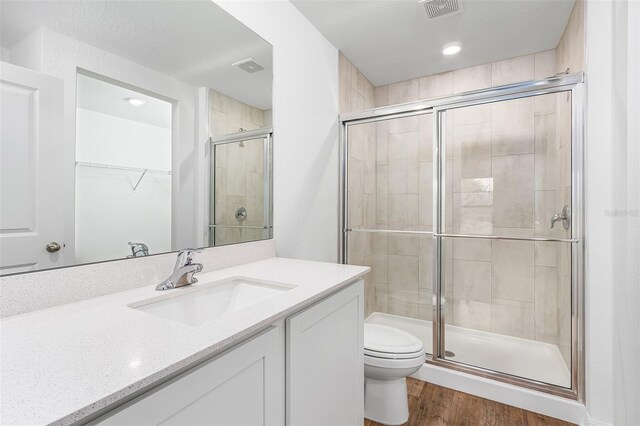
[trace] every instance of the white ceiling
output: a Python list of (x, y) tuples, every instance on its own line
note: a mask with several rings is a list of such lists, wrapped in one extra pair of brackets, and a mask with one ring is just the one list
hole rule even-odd
[[(272, 46), (209, 0), (147, 0), (117, 1), (83, 0), (60, 1), (52, 0), (1, 0), (0, 5), (0, 40), (2, 47), (9, 48), (39, 26), (43, 26), (176, 78), (196, 87), (206, 86), (261, 109), (271, 109), (272, 97)], [(266, 69), (252, 75), (230, 64), (250, 57)]]
[[(344, 53), (361, 72), (376, 86), (462, 68), (555, 48), (564, 31), (575, 0), (460, 0), (464, 12), (434, 20), (429, 20), (423, 5), (415, 0), (292, 0), (293, 4), (315, 25), (328, 40)], [(460, 54), (450, 57), (441, 55), (442, 45), (455, 41), (463, 42), (464, 47)]]
[[(171, 128), (172, 104), (166, 101), (91, 77), (78, 73), (77, 82), (77, 107), (114, 116), (165, 128)], [(127, 98), (135, 98), (145, 101), (143, 105), (135, 106), (126, 101)]]

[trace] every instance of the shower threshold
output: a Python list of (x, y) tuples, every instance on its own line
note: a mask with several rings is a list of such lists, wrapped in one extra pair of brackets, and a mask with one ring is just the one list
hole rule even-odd
[[(446, 325), (445, 336), (446, 351), (452, 352), (455, 356), (447, 359), (469, 365), (564, 387), (570, 387), (571, 383), (570, 372), (557, 346), (552, 344), (449, 325)], [(417, 337), (423, 341), (426, 353), (431, 354), (433, 345), (432, 332), (432, 321), (421, 320), (384, 313), (374, 312), (364, 321), (368, 323), (388, 325), (405, 331)]]

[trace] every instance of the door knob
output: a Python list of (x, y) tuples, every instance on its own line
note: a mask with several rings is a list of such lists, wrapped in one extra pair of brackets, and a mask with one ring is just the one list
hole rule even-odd
[(59, 243), (55, 242), (51, 242), (46, 245), (46, 251), (50, 253), (53, 253), (58, 251), (61, 249), (61, 245)]

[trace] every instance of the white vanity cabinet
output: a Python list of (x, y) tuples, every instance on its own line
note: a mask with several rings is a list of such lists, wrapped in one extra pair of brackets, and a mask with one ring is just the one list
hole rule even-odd
[(280, 320), (259, 334), (190, 369), (186, 372), (96, 419), (92, 424), (120, 425), (295, 425), (361, 425), (364, 419), (363, 330), (363, 280), (358, 281), (285, 319)]
[(273, 326), (256, 336), (189, 370), (166, 383), (155, 388), (98, 419), (94, 424), (109, 425), (222, 425), (226, 426), (239, 425), (280, 425), (284, 423), (284, 342), (282, 326)]
[(286, 324), (287, 359), (286, 364), (287, 424), (292, 426), (305, 425), (362, 425), (364, 418), (364, 400), (363, 297), (363, 280), (356, 283), (303, 311), (288, 318)]

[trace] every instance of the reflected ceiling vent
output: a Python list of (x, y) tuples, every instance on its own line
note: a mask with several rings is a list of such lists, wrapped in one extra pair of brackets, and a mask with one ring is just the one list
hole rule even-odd
[(460, 14), (463, 10), (461, 0), (419, 0), (424, 6), (428, 16), (430, 20), (434, 20), (446, 17)]
[(253, 58), (249, 58), (244, 60), (233, 63), (232, 66), (236, 66), (244, 70), (249, 73), (254, 73), (260, 71), (264, 69), (265, 68), (253, 60)]

